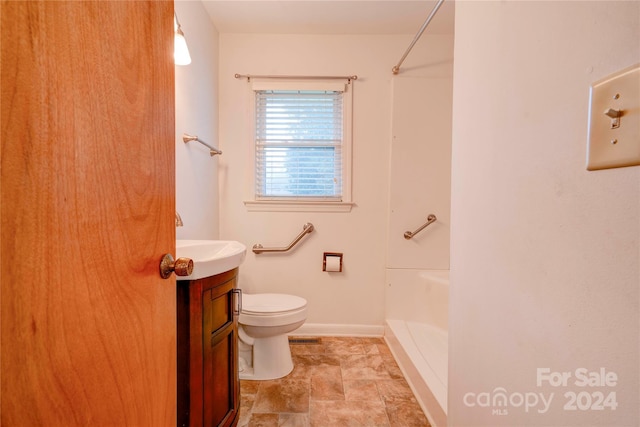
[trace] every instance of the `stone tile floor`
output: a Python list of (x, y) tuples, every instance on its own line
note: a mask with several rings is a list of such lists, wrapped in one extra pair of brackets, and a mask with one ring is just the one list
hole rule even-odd
[(319, 343), (289, 343), (295, 368), (289, 375), (281, 379), (265, 381), (241, 380), (241, 401), (239, 427), (273, 427), (277, 426), (304, 427), (383, 426), (393, 427), (408, 426), (430, 426), (390, 351), (382, 338), (354, 337), (319, 337)]

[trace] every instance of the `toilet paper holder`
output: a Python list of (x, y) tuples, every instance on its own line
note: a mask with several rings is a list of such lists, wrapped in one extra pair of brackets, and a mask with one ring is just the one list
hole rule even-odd
[[(323, 266), (322, 270), (330, 272), (343, 272), (343, 253), (333, 252), (323, 252)], [(334, 265), (327, 266), (327, 259), (339, 258), (339, 264), (338, 268)]]

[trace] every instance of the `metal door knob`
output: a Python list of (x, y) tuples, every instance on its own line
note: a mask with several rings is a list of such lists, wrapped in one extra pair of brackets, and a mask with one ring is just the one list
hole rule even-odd
[(173, 271), (178, 276), (188, 276), (192, 274), (194, 266), (193, 260), (189, 258), (178, 258), (176, 261), (171, 254), (165, 254), (161, 260), (160, 265), (160, 274), (163, 279), (168, 279)]

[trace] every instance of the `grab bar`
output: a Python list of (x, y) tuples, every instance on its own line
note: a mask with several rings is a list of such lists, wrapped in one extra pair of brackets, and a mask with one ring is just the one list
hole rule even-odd
[(303, 230), (287, 247), (281, 248), (265, 248), (260, 244), (255, 244), (252, 249), (254, 253), (259, 254), (265, 252), (284, 252), (288, 251), (300, 241), (305, 235), (314, 231), (314, 227), (312, 223), (307, 223), (303, 225)]
[(415, 236), (417, 234), (429, 225), (437, 220), (436, 216), (433, 214), (429, 214), (427, 218), (427, 222), (413, 232), (407, 231), (404, 234), (404, 238), (408, 240)]
[(209, 148), (210, 150), (210, 156), (213, 156), (217, 154), (222, 154), (222, 151), (206, 143), (198, 138), (198, 136), (193, 136), (185, 133), (184, 135), (183, 133), (183, 143), (187, 143), (191, 141), (195, 141)]

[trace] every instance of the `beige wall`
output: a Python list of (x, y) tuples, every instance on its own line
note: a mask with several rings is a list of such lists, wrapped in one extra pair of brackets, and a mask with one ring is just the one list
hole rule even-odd
[(176, 66), (175, 80), (176, 90), (176, 208), (183, 220), (184, 226), (176, 229), (177, 239), (217, 239), (219, 232), (218, 207), (218, 157), (210, 157), (208, 148), (195, 142), (185, 144), (182, 140), (182, 134), (187, 133), (198, 136), (204, 141), (214, 146), (218, 145), (218, 90), (217, 86), (218, 64), (218, 34), (200, 1), (176, 1), (175, 9), (189, 47), (192, 63), (185, 66)]
[[(457, 2), (454, 81), (449, 396), (449, 421), (452, 426), (562, 425), (567, 426), (637, 426), (640, 421), (639, 402), (640, 167), (590, 172), (585, 169), (589, 84), (615, 71), (640, 62), (640, 2), (587, 1), (583, 2)], [(501, 386), (510, 397), (515, 393), (555, 393), (548, 412), (538, 413), (539, 406), (526, 412), (523, 407), (472, 407), (463, 403), (466, 393), (492, 392)], [(617, 410), (565, 410), (566, 392), (616, 392)], [(575, 370), (583, 367), (593, 371), (603, 368), (618, 375), (616, 387), (581, 387), (576, 384)], [(573, 374), (565, 387), (536, 386), (537, 367)], [(491, 409), (507, 409), (508, 415), (495, 415)]]
[[(449, 270), (450, 240), (451, 147), (452, 77), (408, 77), (398, 76), (393, 78), (392, 93), (392, 135), (389, 183), (389, 212), (387, 258), (387, 267), (391, 269)], [(426, 222), (429, 214), (435, 215), (437, 220), (408, 241), (403, 237), (406, 231), (415, 231)], [(389, 282), (388, 286), (398, 284)]]
[[(411, 41), (412, 35), (391, 36), (220, 34), (220, 144), (225, 154), (220, 158), (220, 238), (242, 241), (249, 249), (256, 243), (272, 246), (286, 246), (302, 229), (303, 223), (312, 222), (317, 229), (290, 253), (278, 255), (256, 255), (249, 251), (240, 273), (240, 282), (244, 292), (279, 292), (300, 295), (309, 301), (308, 324), (329, 324), (346, 333), (381, 331), (384, 314), (384, 290), (386, 253), (391, 125), (392, 68)], [(252, 185), (251, 160), (253, 153), (251, 129), (251, 86), (243, 79), (234, 79), (234, 73), (249, 74), (327, 75), (358, 75), (358, 80), (353, 83), (354, 105), (353, 134), (353, 198), (356, 205), (350, 213), (248, 212), (242, 201), (250, 199)], [(403, 76), (421, 76), (442, 77), (451, 75), (452, 36), (424, 36), (405, 63)], [(322, 255), (324, 251), (344, 252), (344, 273), (322, 273)]]

